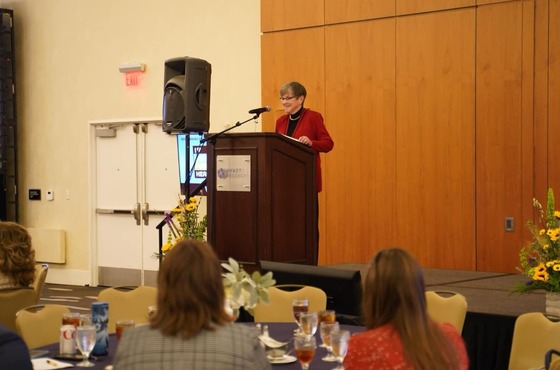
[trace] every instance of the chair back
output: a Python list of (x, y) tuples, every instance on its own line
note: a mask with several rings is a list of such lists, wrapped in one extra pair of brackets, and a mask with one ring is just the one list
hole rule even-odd
[(278, 285), (269, 288), (269, 304), (258, 304), (254, 309), (254, 318), (255, 322), (294, 322), (294, 318), (292, 308), (292, 300), (296, 298), (308, 298), (309, 302), (309, 312), (313, 312), (325, 310), (327, 300), (326, 293), (321, 289), (313, 286), (295, 285)]
[(10, 289), (0, 290), (0, 323), (13, 331), (16, 331), (16, 313), (23, 308), (29, 306), (36, 304), (38, 298), (36, 292), (33, 288), (16, 288), (14, 289)]
[(62, 314), (71, 312), (69, 308), (65, 306), (56, 304), (47, 304), (43, 305), (37, 305), (26, 307), (16, 313), (16, 325), (17, 331), (26, 343), (29, 349), (33, 349), (39, 347), (58, 342), (60, 333), (60, 328), (62, 324)]
[(560, 356), (560, 351), (559, 351), (555, 349), (550, 349), (545, 355), (545, 370), (560, 370)]
[(451, 323), (456, 328), (459, 333), (462, 333), (467, 311), (467, 302), (465, 297), (460, 293), (449, 291), (426, 291), (425, 294), (428, 314), (434, 321), (442, 323)]
[(109, 306), (109, 332), (113, 334), (116, 330), (115, 323), (119, 320), (126, 320), (130, 319), (134, 320), (136, 325), (147, 323), (149, 321), (148, 310), (149, 306), (155, 306), (157, 301), (157, 288), (149, 286), (139, 286), (133, 289), (129, 287), (115, 287), (107, 288), (99, 292), (98, 297), (98, 301), (103, 302), (108, 302)]
[(546, 353), (552, 348), (560, 348), (560, 322), (554, 321), (540, 312), (531, 312), (520, 315), (516, 320), (514, 329), (508, 370), (526, 370), (532, 368), (539, 368), (543, 367)]
[(35, 281), (33, 285), (33, 288), (36, 292), (37, 296), (37, 300), (35, 303), (37, 304), (40, 300), (45, 283), (48, 271), (49, 265), (47, 264), (38, 264), (35, 266), (36, 274)]

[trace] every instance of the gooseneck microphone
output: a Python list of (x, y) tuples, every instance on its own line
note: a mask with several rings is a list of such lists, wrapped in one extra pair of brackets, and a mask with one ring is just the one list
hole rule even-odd
[(248, 111), (249, 114), (260, 114), (265, 112), (269, 112), (271, 111), (271, 107), (269, 106), (264, 106), (266, 107), (256, 108)]

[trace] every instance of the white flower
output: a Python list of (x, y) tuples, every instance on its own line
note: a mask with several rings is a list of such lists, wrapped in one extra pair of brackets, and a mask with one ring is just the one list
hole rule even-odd
[(258, 303), (268, 303), (268, 288), (274, 285), (275, 281), (272, 277), (272, 272), (262, 275), (256, 270), (251, 276), (233, 258), (229, 258), (227, 263), (220, 264), (227, 272), (223, 273), (223, 282), (227, 298), (232, 308), (237, 309), (242, 307), (252, 315), (253, 309)]

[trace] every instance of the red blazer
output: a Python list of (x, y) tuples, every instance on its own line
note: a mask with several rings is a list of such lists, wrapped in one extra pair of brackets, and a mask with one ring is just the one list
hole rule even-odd
[[(327, 153), (332, 150), (334, 145), (334, 142), (326, 128), (322, 115), (318, 112), (304, 108), (301, 113), (299, 120), (292, 136), (297, 139), (303, 136), (307, 136), (312, 142), (311, 148), (317, 152), (316, 159), (316, 189), (319, 193), (322, 189), (321, 164), (319, 152)], [(286, 135), (288, 127), (289, 115), (285, 114), (277, 119), (275, 130), (278, 133)]]

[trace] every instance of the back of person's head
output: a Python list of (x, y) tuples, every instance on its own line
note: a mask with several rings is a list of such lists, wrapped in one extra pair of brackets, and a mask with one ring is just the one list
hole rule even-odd
[(31, 238), (25, 227), (13, 222), (0, 222), (0, 272), (7, 276), (11, 277), (14, 286), (25, 287), (30, 286), (35, 281), (35, 252), (31, 244)]
[(403, 354), (410, 363), (412, 369), (421, 370), (454, 369), (458, 368), (457, 356), (453, 347), (435, 322), (429, 318), (426, 306), (424, 278), (422, 268), (412, 255), (400, 248), (388, 248), (380, 251), (373, 257), (366, 276), (364, 287), (363, 309), (366, 328), (371, 329), (384, 325), (391, 324), (399, 335), (402, 343)]
[(305, 101), (305, 99), (307, 94), (306, 89), (301, 83), (295, 81), (291, 81), (291, 82), (286, 83), (280, 87), (279, 92), (281, 97), (286, 94), (290, 92), (296, 97), (298, 97), (303, 96)]
[(424, 322), (427, 320), (423, 272), (416, 260), (405, 250), (398, 248), (380, 250), (373, 258), (366, 276), (364, 287), (364, 304), (363, 309), (366, 327), (373, 328), (395, 321), (404, 326), (407, 320), (420, 320)]
[(158, 329), (165, 335), (173, 336), (179, 334), (185, 339), (196, 335), (203, 330), (212, 330), (217, 326), (227, 324), (231, 319), (224, 310), (225, 296), (220, 263), (211, 246), (205, 242), (194, 240), (181, 240), (166, 255), (162, 262), (158, 277), (157, 311), (151, 320), (151, 326)]

